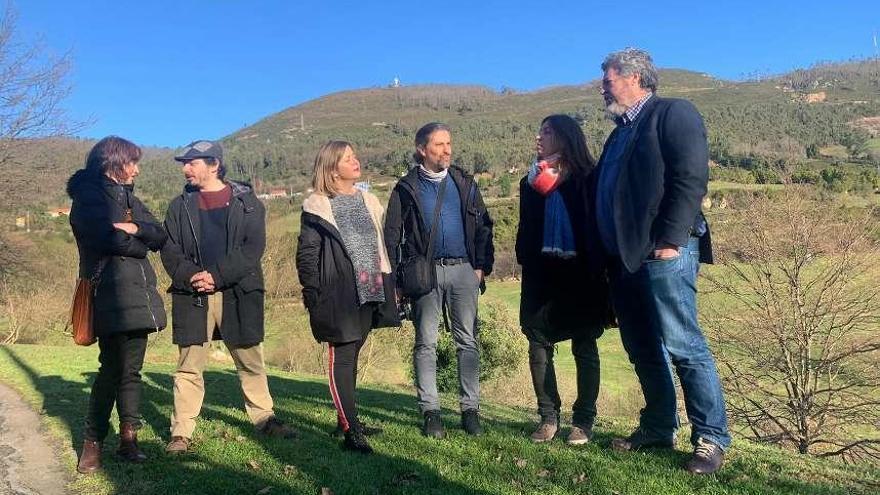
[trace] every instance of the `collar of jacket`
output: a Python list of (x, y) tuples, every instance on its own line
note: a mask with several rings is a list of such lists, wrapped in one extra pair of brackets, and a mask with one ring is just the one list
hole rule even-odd
[[(361, 192), (363, 199), (369, 214), (373, 222), (374, 228), (377, 234), (377, 246), (379, 251), (380, 265), (380, 269), (382, 273), (391, 273), (391, 268), (389, 258), (385, 247), (383, 230), (384, 220), (384, 210), (376, 196), (368, 192)], [(332, 229), (332, 233), (341, 239), (338, 229), (338, 225), (333, 214), (329, 198), (322, 194), (313, 193), (304, 200), (302, 207), (304, 212), (315, 216), (327, 223)]]
[[(245, 211), (249, 212), (255, 208), (253, 202), (257, 200), (252, 187), (247, 183), (224, 179), (223, 182), (231, 187), (232, 191), (232, 199), (241, 201)], [(187, 204), (191, 203), (195, 204), (195, 197), (200, 191), (199, 189), (186, 184), (182, 195)]]
[[(471, 188), (476, 186), (472, 176), (458, 166), (450, 166), (448, 177), (455, 182), (458, 189), (461, 200), (463, 214), (471, 205), (470, 203), (473, 198), (471, 192)], [(415, 204), (420, 216), (424, 215), (418, 191), (420, 178), (419, 173), (419, 166), (417, 165), (410, 169), (410, 171), (399, 180), (398, 184), (410, 194)]]

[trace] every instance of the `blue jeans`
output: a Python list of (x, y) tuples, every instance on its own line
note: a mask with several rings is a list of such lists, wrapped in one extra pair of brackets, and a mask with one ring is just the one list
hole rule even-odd
[(683, 391), (687, 415), (692, 425), (691, 441), (694, 445), (699, 437), (726, 448), (731, 444), (722, 389), (714, 360), (697, 320), (696, 303), (696, 280), (699, 267), (698, 239), (692, 237), (687, 246), (681, 248), (679, 257), (669, 260), (646, 260), (636, 273), (629, 273), (620, 263), (610, 270), (611, 295), (619, 323), (622, 342), (636, 371), (646, 403), (640, 417), (640, 427), (648, 436), (660, 439), (672, 438), (678, 426), (675, 389), (670, 364), (674, 367)]

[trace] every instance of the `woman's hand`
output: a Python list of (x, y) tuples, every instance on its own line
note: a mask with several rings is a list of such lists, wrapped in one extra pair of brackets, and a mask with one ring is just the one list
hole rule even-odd
[(138, 228), (137, 224), (130, 222), (122, 222), (120, 223), (113, 223), (113, 226), (115, 229), (123, 231), (130, 235), (134, 235), (138, 233)]

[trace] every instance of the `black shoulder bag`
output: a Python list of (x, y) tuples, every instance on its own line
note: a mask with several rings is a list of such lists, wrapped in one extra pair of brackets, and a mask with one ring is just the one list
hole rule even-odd
[(440, 185), (434, 211), (425, 252), (421, 254), (416, 254), (402, 261), (398, 268), (398, 284), (404, 296), (411, 298), (417, 298), (430, 292), (436, 286), (436, 273), (432, 257), (434, 240), (447, 182), (452, 179), (447, 177)]

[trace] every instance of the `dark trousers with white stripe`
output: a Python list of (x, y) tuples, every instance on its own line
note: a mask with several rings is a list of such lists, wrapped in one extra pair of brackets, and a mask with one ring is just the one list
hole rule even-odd
[(374, 305), (366, 304), (359, 307), (359, 312), (363, 338), (355, 341), (342, 343), (330, 343), (328, 353), (329, 385), (332, 398), (337, 411), (339, 425), (346, 431), (359, 426), (355, 394), (359, 353), (365, 342), (370, 329)]

